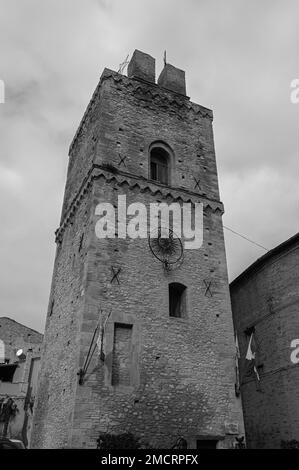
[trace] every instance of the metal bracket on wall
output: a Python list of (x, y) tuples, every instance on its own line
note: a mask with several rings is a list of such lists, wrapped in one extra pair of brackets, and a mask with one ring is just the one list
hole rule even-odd
[[(79, 370), (77, 374), (79, 377), (79, 385), (83, 385), (84, 383), (85, 376), (92, 358), (96, 348), (97, 347), (96, 336), (100, 326), (100, 321), (98, 321), (93, 334), (89, 347), (84, 363), (83, 367), (79, 369)], [(102, 313), (100, 309), (100, 317)]]
[(104, 321), (102, 311), (100, 308), (99, 315), (100, 318), (95, 328), (89, 347), (88, 352), (85, 359), (83, 367), (79, 369), (77, 374), (79, 377), (79, 386), (84, 384), (85, 377), (90, 364), (96, 350), (98, 347), (100, 360), (103, 362), (105, 361), (104, 342), (105, 328), (111, 314), (112, 310), (110, 310)]

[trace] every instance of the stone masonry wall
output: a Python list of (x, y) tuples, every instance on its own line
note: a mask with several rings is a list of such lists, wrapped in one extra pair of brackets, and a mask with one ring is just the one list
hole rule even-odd
[(61, 243), (58, 243), (54, 268), (54, 272), (48, 310), (44, 345), (38, 391), (38, 398), (35, 410), (33, 427), (31, 439), (31, 448), (43, 447), (47, 448), (68, 447), (71, 433), (75, 391), (77, 384), (77, 374), (79, 367), (79, 352), (81, 320), (84, 301), (85, 269), (85, 260), (87, 255), (88, 239), (88, 229), (90, 209), (89, 193), (85, 193), (77, 212), (68, 225), (64, 233)]
[[(61, 224), (56, 237), (58, 245), (50, 298), (39, 394), (32, 441), (32, 447), (94, 447), (100, 431), (119, 432), (132, 431), (153, 447), (168, 447), (180, 436), (187, 438), (190, 446), (195, 446), (197, 439), (210, 437), (219, 440), (219, 447), (231, 446), (235, 436), (242, 431), (242, 417), (239, 403), (234, 394), (234, 344), (221, 216), (223, 208), (219, 199), (212, 127), (212, 112), (156, 85), (128, 78), (106, 68), (70, 149), (70, 159)], [(117, 206), (117, 194), (125, 194), (129, 202), (190, 202), (203, 202), (205, 207), (204, 226), (204, 247), (195, 251), (185, 250), (185, 259), (178, 269), (166, 275), (161, 264), (150, 252), (147, 240), (97, 239), (95, 235), (95, 207), (100, 202), (111, 202)], [(111, 385), (115, 323), (131, 325), (130, 357), (120, 361), (129, 361), (130, 384)], [(163, 141), (171, 150), (171, 183), (167, 186), (149, 180), (149, 146), (156, 141)], [(111, 311), (106, 327), (104, 341), (105, 361), (94, 355), (83, 385), (78, 385), (78, 369), (83, 365), (100, 312), (103, 318)], [(170, 318), (168, 312), (168, 284), (175, 281), (187, 285), (187, 318)], [(112, 282), (112, 268), (121, 268), (119, 279)], [(78, 254), (82, 233), (84, 233), (84, 251)], [(212, 282), (210, 295), (204, 282)], [(120, 351), (124, 355), (126, 346), (122, 345)]]
[[(209, 436), (220, 440), (220, 445), (229, 446), (225, 439), (232, 440), (230, 425), (235, 422), (236, 426), (232, 432), (238, 434), (236, 427), (242, 423), (241, 411), (234, 393), (234, 350), (231, 314), (230, 310), (221, 218), (221, 214), (207, 209), (204, 219), (204, 247), (199, 250), (185, 250), (185, 257), (181, 267), (166, 275), (161, 264), (151, 253), (146, 239), (134, 240), (98, 240), (95, 235), (90, 246), (86, 290), (86, 308), (82, 328), (82, 343), (81, 364), (84, 359), (95, 326), (98, 320), (98, 308), (102, 308), (104, 317), (111, 311), (105, 334), (105, 363), (101, 361), (98, 355), (94, 356), (86, 382), (77, 388), (72, 445), (76, 447), (94, 447), (100, 432), (117, 432), (132, 431), (153, 447), (170, 447), (180, 435), (188, 439), (189, 446), (202, 436)], [(131, 386), (111, 386), (113, 332), (115, 323), (131, 324), (136, 333), (133, 362), (136, 375)], [(94, 182), (93, 207), (100, 201), (108, 200), (116, 204), (118, 194), (126, 194), (128, 204), (137, 200), (147, 205), (156, 200), (155, 196), (105, 181), (103, 177)], [(169, 282), (179, 282), (187, 286), (187, 318), (170, 318), (168, 306), (168, 286)], [(111, 284), (112, 266), (120, 268), (119, 284), (115, 281)], [(211, 290), (213, 296), (205, 295), (205, 281), (212, 281)], [(172, 198), (160, 198), (169, 204)], [(98, 218), (94, 215), (94, 225)]]

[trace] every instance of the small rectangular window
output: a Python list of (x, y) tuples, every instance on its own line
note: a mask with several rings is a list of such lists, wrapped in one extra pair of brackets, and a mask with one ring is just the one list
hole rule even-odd
[(173, 283), (169, 284), (169, 315), (172, 317), (176, 317), (178, 318), (186, 316), (186, 287), (183, 285), (179, 283)]
[(132, 325), (126, 324), (115, 323), (114, 328), (113, 356), (112, 359), (112, 385), (116, 386), (120, 385), (131, 386), (131, 377), (132, 355)]

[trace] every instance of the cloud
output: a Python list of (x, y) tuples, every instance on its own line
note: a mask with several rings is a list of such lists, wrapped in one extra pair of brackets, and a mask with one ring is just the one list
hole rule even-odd
[[(290, 104), (290, 82), (299, 77), (297, 45), (299, 41), (298, 21), (299, 3), (295, 0), (283, 3), (277, 0), (252, 1), (238, 0), (184, 0), (42, 0), (0, 0), (0, 77), (6, 84), (6, 103), (0, 106), (0, 188), (1, 204), (0, 261), (2, 268), (0, 276), (0, 315), (8, 315), (35, 328), (43, 328), (49, 293), (55, 247), (53, 233), (58, 226), (66, 174), (68, 147), (104, 67), (117, 70), (121, 62), (137, 48), (157, 58), (157, 74), (162, 68), (164, 49), (170, 62), (186, 71), (188, 93), (193, 101), (212, 108), (215, 116), (214, 127), (221, 196), (226, 207), (225, 224), (270, 248), (298, 230), (294, 216), (298, 209), (298, 122), (299, 106)], [(237, 274), (264, 251), (226, 231), (227, 252), (231, 278)]]
[(8, 168), (2, 167), (0, 165), (0, 192), (2, 188), (5, 190), (15, 191), (19, 190), (22, 183), (22, 179), (20, 175), (15, 171), (12, 170)]

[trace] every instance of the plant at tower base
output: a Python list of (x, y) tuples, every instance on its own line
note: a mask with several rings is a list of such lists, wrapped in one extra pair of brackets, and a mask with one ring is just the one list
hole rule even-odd
[(108, 433), (104, 433), (99, 435), (97, 442), (97, 448), (102, 450), (125, 449), (139, 449), (144, 448), (144, 445), (141, 443), (139, 438), (135, 436), (131, 433), (125, 433), (116, 435)]
[(284, 449), (299, 449), (299, 441), (294, 439), (289, 441), (282, 440), (281, 443), (281, 448)]
[(243, 436), (239, 437), (236, 437), (235, 439), (236, 441), (234, 447), (236, 449), (245, 449), (246, 447), (245, 441), (245, 437)]

